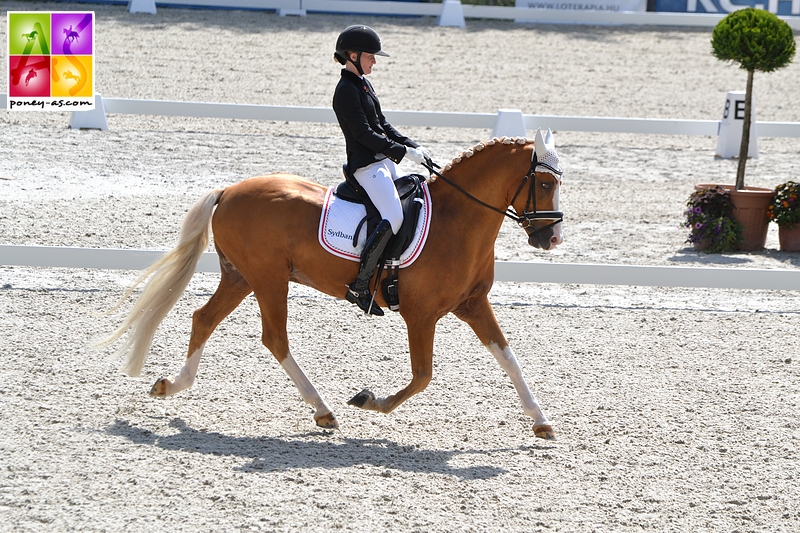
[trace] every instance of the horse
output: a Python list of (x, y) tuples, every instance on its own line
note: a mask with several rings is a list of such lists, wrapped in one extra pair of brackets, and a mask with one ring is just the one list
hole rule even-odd
[[(207, 303), (194, 312), (186, 362), (177, 375), (156, 380), (149, 395), (162, 398), (193, 386), (205, 344), (217, 326), (252, 292), (261, 311), (262, 341), (297, 387), (303, 400), (314, 408), (313, 420), (322, 428), (339, 428), (336, 416), (292, 356), (287, 335), (288, 292), (291, 281), (344, 300), (348, 284), (357, 275), (358, 263), (329, 254), (318, 242), (317, 230), (327, 188), (296, 175), (277, 173), (241, 181), (226, 188), (208, 192), (191, 207), (183, 221), (178, 244), (147, 269), (123, 297), (118, 307), (138, 285), (147, 281), (129, 313), (118, 328), (94, 345), (105, 349), (127, 334), (124, 345), (115, 352), (124, 358), (123, 371), (132, 377), (140, 375), (158, 326), (185, 290), (209, 241), (210, 224), (221, 272), (218, 287)], [(550, 129), (544, 136), (538, 129), (534, 140), (505, 137), (482, 142), (453, 159), (439, 172), (434, 170), (428, 182), (432, 211), (427, 241), (416, 261), (399, 271), (399, 313), (406, 323), (412, 375), (409, 384), (391, 396), (379, 397), (365, 388), (347, 404), (388, 414), (412, 396), (423, 391), (431, 381), (435, 325), (449, 312), (468, 324), (511, 379), (526, 414), (533, 419), (535, 437), (555, 440), (555, 433), (524, 378), (515, 355), (498, 323), (487, 295), (494, 282), (494, 245), (505, 216), (515, 219), (528, 235), (528, 244), (547, 251), (562, 243), (561, 222), (563, 216), (558, 210), (561, 170)], [(386, 306), (383, 294), (376, 294), (376, 304)]]
[(69, 29), (65, 28), (64, 27), (63, 32), (66, 36), (65, 39), (65, 43), (66, 42), (72, 43), (81, 36), (76, 32), (72, 29), (72, 25), (70, 25)]
[(38, 76), (38, 75), (34, 68), (31, 68), (26, 77), (25, 81), (25, 85), (28, 86), (30, 80)]

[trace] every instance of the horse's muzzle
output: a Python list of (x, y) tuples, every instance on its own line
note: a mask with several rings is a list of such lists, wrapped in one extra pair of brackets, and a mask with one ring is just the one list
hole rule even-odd
[(557, 228), (560, 230), (559, 226), (552, 227), (537, 231), (535, 230), (528, 232), (528, 244), (537, 248), (544, 250), (551, 250), (563, 242), (560, 231), (556, 232), (553, 228)]

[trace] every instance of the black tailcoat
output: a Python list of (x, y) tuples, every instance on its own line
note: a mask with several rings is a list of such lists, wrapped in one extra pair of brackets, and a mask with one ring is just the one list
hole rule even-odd
[(345, 137), (348, 168), (352, 172), (382, 159), (388, 158), (398, 164), (405, 155), (405, 146), (418, 147), (417, 143), (399, 133), (392, 125), (387, 122), (381, 110), (380, 103), (369, 81), (343, 68), (333, 98), (333, 108), (340, 126)]

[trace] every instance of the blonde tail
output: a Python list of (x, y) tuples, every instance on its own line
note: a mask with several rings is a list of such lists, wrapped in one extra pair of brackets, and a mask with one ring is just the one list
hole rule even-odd
[(176, 303), (192, 278), (198, 263), (209, 242), (209, 226), (214, 209), (223, 191), (218, 190), (208, 193), (191, 207), (183, 222), (180, 238), (177, 246), (144, 271), (137, 281), (127, 292), (123, 299), (130, 295), (134, 288), (152, 275), (151, 279), (146, 283), (138, 299), (120, 327), (106, 337), (93, 343), (96, 348), (106, 348), (129, 332), (124, 345), (114, 353), (124, 358), (123, 372), (131, 376), (140, 375), (150, 349), (156, 329)]

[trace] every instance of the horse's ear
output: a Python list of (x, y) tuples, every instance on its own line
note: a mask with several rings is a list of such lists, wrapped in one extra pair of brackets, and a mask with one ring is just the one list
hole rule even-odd
[(550, 128), (549, 127), (546, 133), (544, 141), (545, 147), (549, 150), (553, 150), (555, 149), (554, 142), (554, 138), (552, 132)]
[[(537, 157), (540, 160), (544, 159), (547, 154), (547, 144), (542, 134), (541, 129), (537, 128), (534, 141), (534, 146)], [(548, 133), (552, 139), (552, 135), (548, 128)]]

